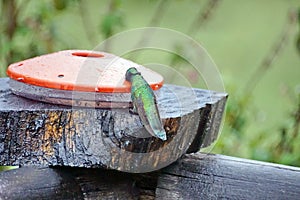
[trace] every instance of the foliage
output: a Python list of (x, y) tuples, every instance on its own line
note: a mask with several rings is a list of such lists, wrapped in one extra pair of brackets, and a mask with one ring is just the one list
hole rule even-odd
[[(59, 50), (71, 48), (82, 48), (89, 49), (95, 46), (99, 42), (121, 31), (142, 26), (159, 26), (173, 28), (182, 32), (197, 40), (208, 44), (216, 59), (222, 57), (219, 61), (220, 70), (224, 75), (225, 83), (229, 96), (224, 127), (220, 138), (215, 147), (214, 152), (230, 155), (300, 166), (300, 135), (299, 131), (300, 117), (300, 94), (299, 89), (292, 92), (292, 87), (300, 82), (289, 84), (287, 79), (283, 80), (284, 91), (282, 95), (288, 105), (277, 111), (284, 119), (277, 117), (278, 123), (270, 125), (260, 120), (260, 108), (255, 102), (260, 98), (267, 98), (268, 95), (260, 96), (256, 91), (259, 85), (272, 71), (278, 64), (280, 58), (286, 56), (285, 51), (292, 42), (294, 48), (288, 52), (288, 61), (297, 48), (300, 57), (300, 29), (297, 34), (295, 29), (300, 22), (300, 10), (296, 16), (295, 11), (288, 11), (288, 18), (279, 23), (285, 24), (283, 28), (278, 28), (276, 32), (269, 32), (263, 40), (263, 32), (253, 29), (253, 33), (259, 32), (259, 37), (249, 35), (249, 31), (240, 31), (231, 42), (226, 32), (235, 19), (227, 17), (230, 13), (235, 12), (244, 21), (237, 26), (247, 27), (250, 19), (257, 20), (258, 14), (254, 14), (249, 18), (243, 13), (252, 2), (232, 3), (219, 0), (193, 1), (170, 1), (162, 0), (142, 1), (132, 0), (128, 1), (120, 0), (91, 1), (83, 0), (46, 0), (42, 1), (28, 0), (0, 0), (1, 18), (0, 25), (0, 76), (5, 76), (6, 66), (17, 61)], [(250, 62), (243, 70), (251, 72), (246, 83), (241, 77), (227, 77), (233, 71), (238, 71), (241, 66), (235, 67), (232, 63), (227, 62), (228, 59), (235, 60), (246, 60), (242, 63)], [(270, 10), (272, 6), (292, 5), (292, 7), (300, 6), (297, 2), (293, 4), (283, 0), (261, 2), (256, 0), (257, 8), (264, 7), (265, 11)], [(234, 51), (233, 43), (250, 40), (241, 48), (246, 50), (247, 57), (236, 57), (235, 53), (241, 49)], [(185, 64), (183, 60), (175, 54), (167, 57), (170, 66), (177, 67)], [(254, 48), (261, 56), (256, 58), (251, 43), (262, 45)], [(269, 38), (269, 50), (265, 50), (263, 45)], [(245, 9), (239, 8), (234, 4), (245, 4)], [(229, 72), (225, 72), (226, 65), (232, 65)], [(182, 51), (182, 47), (174, 44), (178, 52)], [(294, 66), (295, 73), (299, 73), (299, 66)], [(253, 128), (253, 125), (261, 127), (260, 130)], [(274, 103), (273, 109), (281, 106)], [(221, 27), (223, 32), (214, 31)], [(280, 66), (290, 65), (290, 63), (284, 63)], [(247, 51), (248, 46), (253, 52)], [(224, 8), (229, 4), (229, 10)], [(272, 18), (270, 21), (279, 21)], [(247, 67), (254, 69), (248, 71)], [(137, 54), (132, 58), (137, 59)], [(187, 7), (186, 11), (181, 7)], [(140, 40), (150, 39), (146, 37)], [(254, 43), (257, 39), (260, 43)], [(105, 48), (109, 51), (109, 45)], [(271, 91), (263, 91), (268, 94)], [(272, 24), (271, 27), (279, 24)], [(223, 8), (222, 15), (220, 13)]]
[[(300, 55), (300, 31), (299, 29), (298, 34), (296, 45), (299, 55)], [(300, 28), (300, 9), (299, 7), (298, 14), (298, 25)]]
[[(254, 106), (252, 102), (253, 98), (253, 91), (260, 80), (268, 71), (273, 65), (274, 60), (279, 56), (290, 36), (291, 29), (295, 26), (296, 22), (300, 23), (299, 17), (300, 15), (294, 11), (289, 12), (287, 25), (283, 30), (283, 32), (279, 39), (276, 41), (274, 46), (262, 61), (260, 66), (256, 70), (247, 83), (246, 83), (241, 95), (236, 90), (229, 93), (235, 95), (228, 104), (226, 114), (227, 120), (225, 126), (225, 135), (222, 137), (230, 137), (230, 139), (221, 137), (216, 147), (216, 151), (231, 155), (250, 157), (250, 158), (260, 160), (281, 163), (289, 165), (300, 166), (300, 155), (296, 152), (299, 152), (300, 144), (300, 91), (295, 91), (295, 94), (289, 91), (289, 88), (285, 88), (284, 96), (290, 97), (291, 101), (290, 102), (293, 107), (286, 117), (286, 121), (276, 125), (276, 131), (271, 133), (265, 131), (255, 134), (258, 136), (252, 138), (244, 134), (251, 119), (255, 118), (255, 114), (247, 111), (254, 110)], [(230, 145), (225, 142), (231, 141)], [(299, 37), (296, 44), (298, 45)]]
[(101, 25), (101, 31), (103, 35), (107, 38), (111, 36), (115, 33), (117, 28), (124, 25), (123, 18), (121, 11), (117, 8), (120, 6), (120, 0), (114, 0), (110, 2), (109, 11), (104, 17), (102, 20)]
[[(47, 4), (40, 1), (33, 2), (10, 0), (2, 0), (1, 5), (3, 16), (1, 22), (1, 40), (2, 47), (0, 51), (1, 57), (1, 76), (4, 76), (5, 72), (5, 67), (10, 63), (16, 62), (16, 61), (32, 57), (56, 50), (58, 48), (54, 48), (56, 45), (57, 36), (54, 27), (53, 16), (63, 9), (66, 4), (56, 4), (54, 0), (52, 5), (48, 0)], [(35, 7), (34, 12), (27, 12), (32, 9), (31, 6)]]

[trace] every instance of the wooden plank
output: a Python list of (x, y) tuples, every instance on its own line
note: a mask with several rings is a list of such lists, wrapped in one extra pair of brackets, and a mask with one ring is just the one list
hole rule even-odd
[(157, 172), (138, 174), (125, 173), (112, 170), (71, 167), (40, 168), (36, 167), (25, 167), (0, 173), (0, 199), (273, 199), (299, 199), (300, 193), (300, 168), (286, 166), (219, 155), (213, 155), (197, 153), (186, 155), (170, 166)]
[(156, 170), (166, 166), (175, 161), (186, 152), (196, 152), (202, 147), (208, 145), (216, 139), (218, 133), (227, 96), (226, 94), (171, 85), (165, 85), (156, 93), (158, 104), (168, 138), (165, 142), (157, 138), (151, 137), (140, 122), (138, 115), (131, 114), (128, 109), (93, 109), (53, 105), (34, 101), (20, 97), (11, 93), (6, 78), (1, 78), (0, 83), (0, 165), (13, 165), (60, 166), (95, 167), (102, 167), (130, 172), (146, 172)]
[(300, 199), (300, 168), (292, 167), (287, 166), (236, 158), (220, 155), (209, 155), (197, 153), (195, 154), (185, 155), (181, 160), (164, 169), (162, 173), (159, 177), (156, 192), (156, 199), (273, 199)]
[[(137, 175), (119, 172), (118, 171), (98, 169), (74, 168), (67, 167), (51, 168), (25, 167), (0, 173), (0, 199), (81, 199), (91, 200), (98, 199), (118, 199), (122, 200), (133, 199), (154, 199), (157, 176), (153, 172), (151, 175), (147, 174)], [(145, 182), (147, 182), (147, 186), (145, 188)]]

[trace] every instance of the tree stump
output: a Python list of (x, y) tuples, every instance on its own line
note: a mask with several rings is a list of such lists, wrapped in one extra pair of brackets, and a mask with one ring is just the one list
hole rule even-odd
[(206, 90), (196, 89), (172, 85), (166, 85), (156, 92), (158, 105), (167, 135), (167, 142), (150, 136), (141, 123), (138, 115), (131, 114), (128, 109), (97, 109), (63, 106), (38, 102), (14, 95), (9, 89), (7, 78), (1, 78), (0, 83), (0, 165), (70, 166), (83, 167), (101, 167), (129, 172), (147, 172), (156, 170), (166, 166), (175, 161), (185, 153), (195, 152), (213, 142), (217, 137), (227, 97), (225, 93), (219, 93)]

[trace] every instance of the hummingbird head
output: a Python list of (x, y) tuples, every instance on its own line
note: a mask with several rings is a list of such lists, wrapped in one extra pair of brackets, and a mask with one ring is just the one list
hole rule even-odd
[(141, 75), (141, 73), (137, 71), (138, 70), (134, 67), (129, 68), (126, 72), (125, 78), (127, 81), (131, 81), (132, 77), (132, 76), (137, 75)]

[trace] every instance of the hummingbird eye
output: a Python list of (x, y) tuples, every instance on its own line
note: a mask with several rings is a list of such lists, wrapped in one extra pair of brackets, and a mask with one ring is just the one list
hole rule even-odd
[(128, 69), (125, 75), (125, 79), (128, 81), (130, 81), (132, 76), (132, 74)]

